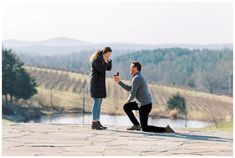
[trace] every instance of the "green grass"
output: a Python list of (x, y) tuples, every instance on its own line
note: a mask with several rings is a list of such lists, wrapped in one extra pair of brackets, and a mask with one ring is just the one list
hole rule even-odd
[(199, 129), (202, 130), (217, 131), (225, 131), (232, 132), (233, 130), (233, 121), (230, 121), (228, 122), (219, 123), (217, 127), (217, 129), (215, 125), (210, 126), (208, 127), (203, 128)]
[(10, 120), (10, 118), (2, 118), (2, 124), (9, 123), (16, 123), (12, 120)]
[(207, 126), (209, 127), (199, 128), (176, 128), (179, 130), (187, 130), (191, 131), (189, 130), (196, 131), (222, 131), (233, 132), (233, 121), (228, 121), (226, 122), (218, 123), (217, 128), (215, 125)]

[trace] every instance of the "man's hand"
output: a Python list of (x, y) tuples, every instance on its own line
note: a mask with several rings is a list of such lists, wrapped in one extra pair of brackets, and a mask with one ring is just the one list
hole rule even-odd
[(120, 80), (119, 76), (115, 75), (114, 74), (113, 78), (116, 83), (119, 83), (120, 81)]

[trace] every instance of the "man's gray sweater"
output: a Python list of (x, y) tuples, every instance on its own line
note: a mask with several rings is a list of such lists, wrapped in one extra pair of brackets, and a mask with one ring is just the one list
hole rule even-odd
[(140, 106), (143, 106), (152, 103), (152, 99), (150, 93), (148, 89), (148, 86), (146, 81), (144, 77), (141, 73), (142, 72), (138, 72), (133, 76), (131, 86), (127, 85), (120, 81), (118, 84), (123, 88), (128, 91), (130, 91), (129, 97), (128, 98), (126, 102), (127, 103), (131, 102), (135, 97), (139, 103), (140, 101)]

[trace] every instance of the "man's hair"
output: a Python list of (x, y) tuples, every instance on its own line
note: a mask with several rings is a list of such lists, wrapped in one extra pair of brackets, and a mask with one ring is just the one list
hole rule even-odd
[(137, 68), (138, 69), (136, 70), (141, 71), (141, 64), (137, 61), (133, 61), (131, 62), (135, 68), (136, 66)]

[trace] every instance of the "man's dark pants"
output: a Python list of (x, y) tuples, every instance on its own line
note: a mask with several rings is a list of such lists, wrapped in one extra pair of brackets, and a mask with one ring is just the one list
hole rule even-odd
[[(151, 111), (152, 107), (152, 103), (139, 107), (138, 106), (136, 102), (128, 102), (130, 103), (126, 103), (123, 107), (124, 110), (133, 124), (135, 125), (139, 125), (141, 124), (142, 131), (151, 132), (165, 132), (165, 128), (161, 127), (151, 126), (148, 125), (148, 118), (149, 114)], [(139, 112), (140, 124), (132, 111), (133, 110), (138, 110)]]

